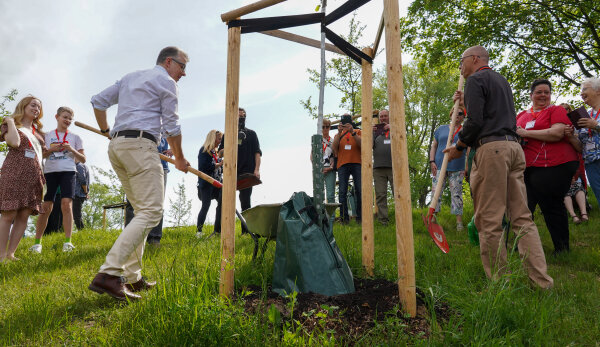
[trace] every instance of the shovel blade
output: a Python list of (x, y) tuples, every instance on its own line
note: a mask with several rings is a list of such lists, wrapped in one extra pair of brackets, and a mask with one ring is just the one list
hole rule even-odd
[(449, 251), (449, 245), (446, 238), (442, 228), (439, 224), (431, 222), (427, 225), (429, 233), (437, 247), (444, 253), (448, 253)]

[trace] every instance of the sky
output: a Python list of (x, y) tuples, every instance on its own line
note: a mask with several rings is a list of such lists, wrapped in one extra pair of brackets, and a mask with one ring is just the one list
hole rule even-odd
[[(90, 102), (91, 97), (132, 71), (152, 68), (162, 47), (175, 45), (187, 52), (190, 59), (186, 69), (187, 75), (179, 81), (179, 109), (185, 158), (196, 168), (199, 149), (211, 129), (224, 130), (224, 115), (226, 79), (227, 27), (220, 19), (221, 14), (248, 4), (254, 0), (203, 1), (109, 0), (70, 1), (66, 0), (1, 0), (0, 5), (0, 94), (5, 95), (15, 87), (18, 91), (17, 101), (8, 104), (7, 109), (12, 111), (19, 99), (31, 93), (42, 100), (44, 111), (43, 125), (46, 131), (56, 129), (55, 113), (58, 106), (69, 106), (75, 110), (75, 120), (97, 127)], [(312, 181), (310, 161), (310, 137), (316, 132), (317, 124), (298, 102), (311, 96), (315, 103), (318, 99), (318, 89), (308, 79), (307, 68), (320, 69), (320, 50), (257, 33), (241, 35), (240, 104), (247, 112), (246, 126), (257, 132), (263, 154), (261, 168), (261, 184), (253, 189), (252, 205), (285, 202), (297, 191), (305, 191), (312, 196)], [(106, 139), (72, 125), (71, 131), (82, 136), (88, 166), (110, 169)], [(172, 167), (168, 179), (165, 213), (169, 211), (169, 202), (176, 199), (174, 191), (177, 183), (185, 183), (187, 197), (192, 200), (192, 215), (189, 222), (194, 224), (200, 207), (196, 186), (197, 178), (191, 174), (185, 174)], [(383, 9), (383, 1), (374, 0), (357, 10), (357, 18), (366, 28), (359, 47), (372, 45)], [(243, 17), (252, 18), (313, 13), (320, 0), (290, 0)], [(339, 106), (340, 94), (327, 88), (325, 95), (325, 113), (345, 113)], [(285, 30), (318, 40), (320, 36), (318, 24)], [(346, 35), (351, 14), (329, 26), (336, 33)], [(330, 0), (327, 9), (329, 13), (346, 1)], [(117, 106), (108, 109), (109, 124), (113, 125)], [(400, 0), (400, 16), (404, 15), (410, 2)], [(374, 62), (374, 69), (385, 65), (384, 54)], [(207, 221), (214, 221), (214, 200)], [(326, 60), (336, 55), (327, 51)], [(383, 37), (379, 48), (386, 48)]]

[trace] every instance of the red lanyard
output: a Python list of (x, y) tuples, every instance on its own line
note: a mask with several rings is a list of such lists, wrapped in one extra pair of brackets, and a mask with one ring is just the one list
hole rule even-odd
[[(68, 130), (65, 130), (64, 136), (63, 137), (62, 144), (67, 143), (69, 142), (67, 140), (66, 142), (67, 133), (68, 135)], [(59, 139), (60, 141), (60, 137), (59, 137), (57, 129), (56, 128), (55, 133), (58, 141)]]
[[(32, 132), (35, 138), (35, 128), (32, 124)], [(29, 138), (28, 139), (29, 143), (31, 148), (33, 148), (32, 142), (31, 142)]]
[[(599, 116), (600, 116), (600, 108), (594, 117), (593, 110), (594, 109), (590, 110), (590, 117), (597, 121)], [(593, 130), (589, 129), (588, 130), (589, 137), (592, 137), (592, 131)]]
[(533, 106), (530, 110), (530, 112), (532, 115), (533, 120), (536, 120), (540, 113), (544, 111), (546, 109), (541, 110), (536, 113), (533, 110)]
[(390, 130), (386, 131), (385, 136), (387, 140), (389, 137), (389, 135), (390, 131), (388, 131)]
[(327, 137), (327, 142), (323, 141), (323, 153), (324, 153), (326, 149), (328, 144), (330, 141), (330, 136)]
[(214, 151), (215, 150), (211, 151), (211, 154), (215, 162), (215, 164), (218, 163), (218, 158), (215, 153)]
[(454, 143), (454, 139), (458, 132), (462, 129), (462, 125), (459, 125), (458, 129), (455, 131), (452, 137), (452, 139), (451, 143)]
[(488, 66), (484, 66), (480, 68), (477, 70), (477, 72), (482, 70), (489, 69), (491, 70), (492, 69)]
[(347, 142), (349, 142), (349, 141), (352, 136), (349, 131), (348, 133), (347, 131), (346, 135), (343, 136), (346, 138)]

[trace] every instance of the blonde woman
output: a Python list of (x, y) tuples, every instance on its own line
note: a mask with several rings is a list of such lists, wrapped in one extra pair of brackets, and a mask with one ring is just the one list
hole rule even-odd
[[(223, 134), (217, 130), (211, 130), (207, 135), (206, 139), (199, 152), (198, 159), (198, 169), (208, 175), (219, 181), (222, 181), (222, 161), (217, 154), (217, 149), (222, 140)], [(217, 205), (214, 229), (214, 233), (220, 233), (221, 211), (221, 189), (214, 187), (209, 183), (199, 178), (198, 183), (198, 195), (202, 205), (197, 218), (197, 236), (202, 236), (203, 226), (213, 198), (217, 200)]]
[(43, 137), (41, 133), (42, 125), (40, 121), (43, 116), (42, 102), (33, 96), (27, 96), (18, 103), (13, 116), (5, 118), (0, 127), (0, 141), (6, 141), (8, 148), (8, 153), (2, 166), (0, 180), (0, 262), (7, 260), (16, 260), (15, 252), (27, 226), (27, 221), (30, 215), (36, 215), (42, 212), (42, 196), (45, 180), (42, 171), (42, 157), (45, 150)]

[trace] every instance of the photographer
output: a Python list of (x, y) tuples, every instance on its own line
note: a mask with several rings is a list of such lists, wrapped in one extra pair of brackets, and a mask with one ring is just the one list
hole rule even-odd
[[(339, 188), (339, 192), (341, 207), (341, 213), (342, 223), (346, 224), (349, 223), (347, 192), (350, 175), (352, 175), (355, 187), (361, 187), (361, 131), (353, 127), (352, 118), (348, 113), (342, 116), (338, 132), (335, 136), (333, 142), (333, 151), (338, 159), (337, 165), (338, 169)], [(356, 221), (361, 222), (361, 193), (360, 189), (355, 189), (356, 203)]]

